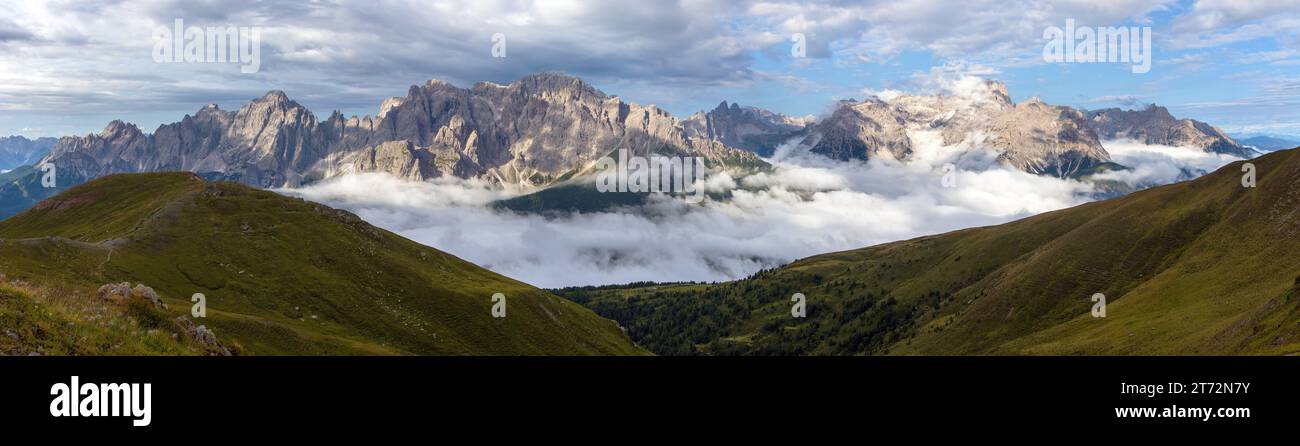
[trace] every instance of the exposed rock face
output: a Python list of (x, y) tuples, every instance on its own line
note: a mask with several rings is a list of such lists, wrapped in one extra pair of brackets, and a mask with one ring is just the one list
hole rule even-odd
[(1065, 177), (1110, 160), (1083, 113), (1069, 107), (1047, 105), (1036, 98), (1017, 104), (1012, 101), (1004, 84), (989, 80), (967, 95), (900, 95), (884, 99), (874, 97), (859, 101), (842, 101), (830, 117), (816, 124), (801, 144), (812, 152), (843, 160), (853, 159), (864, 160), (883, 156), (901, 160), (910, 156), (914, 148), (911, 131), (937, 131), (946, 146), (966, 142), (996, 150), (1000, 161), (1015, 168), (1034, 173)]
[(711, 166), (753, 162), (756, 156), (711, 140), (689, 136), (681, 122), (657, 107), (631, 104), (598, 91), (576, 77), (554, 74), (530, 75), (508, 85), (481, 83), (466, 90), (438, 80), (410, 88), (406, 97), (385, 99), (376, 117), (346, 117), (336, 111), (324, 122), (280, 91), (272, 91), (232, 113), (210, 105), (176, 123), (164, 125), (148, 136), (131, 124), (114, 121), (98, 135), (62, 138), (46, 159), (83, 180), (114, 173), (186, 170), (261, 187), (293, 186), (341, 174), (378, 171), (417, 181), (443, 176), (481, 178), (500, 183), (540, 186), (590, 167), (597, 159), (623, 147), (640, 154), (649, 153), (704, 156)]
[(754, 152), (762, 156), (770, 156), (778, 145), (795, 136), (813, 122), (812, 118), (796, 118), (754, 107), (743, 107), (738, 104), (724, 101), (710, 112), (697, 112), (682, 122), (688, 136), (699, 138), (716, 140), (726, 145)]
[(1091, 111), (1087, 116), (1094, 129), (1103, 139), (1126, 138), (1150, 144), (1199, 148), (1207, 152), (1227, 154), (1242, 157), (1250, 157), (1254, 155), (1252, 151), (1238, 143), (1217, 128), (1204, 122), (1188, 119), (1178, 119), (1171, 115), (1166, 107), (1150, 105), (1141, 110), (1124, 110), (1113, 108)]
[(1063, 177), (1067, 177), (1110, 160), (1109, 154), (1102, 148), (1096, 134), (1091, 130), (1083, 113), (1071, 107), (1048, 105), (1034, 98), (1016, 105), (1012, 108), (994, 117), (988, 129), (989, 138), (985, 142), (1001, 152), (999, 159), (1009, 165), (1028, 172)]
[(20, 166), (33, 164), (47, 154), (56, 142), (57, 138), (38, 138), (33, 140), (22, 136), (0, 137), (0, 169), (7, 170)]
[(418, 147), (406, 140), (384, 142), (378, 145), (354, 151), (338, 153), (326, 160), (324, 176), (329, 177), (360, 172), (386, 172), (403, 179), (417, 181), (429, 178), (452, 174), (451, 169), (441, 170), (437, 167), (440, 162), (445, 165), (449, 163), (454, 166), (459, 159), (458, 153), (453, 150), (442, 150), (442, 156), (426, 147)]
[(904, 159), (912, 152), (912, 144), (906, 132), (908, 123), (897, 108), (883, 101), (876, 99), (869, 99), (862, 102), (842, 102), (829, 118), (818, 124), (815, 134), (804, 140), (804, 144), (810, 144), (812, 152), (841, 160), (858, 159), (862, 160), (884, 156), (896, 159)]

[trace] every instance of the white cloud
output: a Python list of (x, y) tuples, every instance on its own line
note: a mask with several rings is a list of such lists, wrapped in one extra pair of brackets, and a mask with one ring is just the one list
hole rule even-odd
[(887, 61), (906, 50), (928, 50), (943, 58), (960, 57), (1007, 63), (1009, 55), (1040, 54), (1042, 33), (1045, 26), (1063, 26), (1067, 17), (1089, 26), (1117, 26), (1132, 21), (1145, 21), (1149, 13), (1165, 9), (1175, 2), (1168, 0), (1122, 0), (1103, 2), (1079, 0), (1052, 1), (955, 0), (855, 1), (814, 3), (780, 0), (756, 2), (747, 9), (753, 34), (776, 28), (786, 35), (799, 31), (809, 36), (809, 57), (823, 57), (836, 53), (871, 61)]
[(1171, 183), (1202, 175), (1231, 162), (1241, 160), (1239, 158), (1224, 154), (1208, 153), (1193, 147), (1180, 147), (1146, 144), (1129, 140), (1110, 140), (1102, 143), (1115, 162), (1131, 168), (1126, 171), (1110, 171), (1097, 175), (1098, 179), (1119, 181), (1132, 185), (1146, 186)]
[(1300, 19), (1293, 14), (1300, 9), (1300, 0), (1198, 0), (1190, 11), (1175, 18), (1172, 25), (1174, 38), (1170, 40), (1174, 48), (1204, 48), (1258, 39), (1279, 36), (1279, 30), (1293, 30), (1300, 25)]
[[(1085, 202), (1092, 188), (1085, 184), (974, 163), (975, 169), (958, 170), (954, 189), (942, 186), (942, 165), (982, 156), (937, 144), (938, 138), (923, 133), (915, 135), (917, 156), (913, 161), (836, 162), (787, 147), (773, 160), (775, 171), (743, 179), (729, 201), (691, 205), (669, 199), (657, 199), (640, 212), (605, 212), (547, 217), (492, 210), (489, 202), (518, 193), (497, 191), (482, 183), (458, 180), (414, 183), (379, 174), (344, 177), (287, 193), (352, 210), (374, 224), (526, 282), (545, 287), (642, 281), (715, 281), (739, 278), (763, 268), (777, 266), (803, 257), (969, 227), (996, 224)], [(1144, 182), (1171, 180), (1183, 167), (1212, 168), (1228, 159), (1194, 155), (1174, 148), (1146, 148), (1112, 143), (1118, 161), (1132, 163), (1136, 170), (1114, 179)]]

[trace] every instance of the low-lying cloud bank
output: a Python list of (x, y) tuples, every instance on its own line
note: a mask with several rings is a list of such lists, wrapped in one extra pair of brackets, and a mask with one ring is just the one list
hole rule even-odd
[(1194, 178), (1213, 171), (1226, 164), (1241, 159), (1230, 155), (1205, 152), (1197, 149), (1145, 144), (1128, 140), (1105, 141), (1103, 145), (1111, 156), (1113, 161), (1131, 169), (1123, 171), (1112, 171), (1097, 175), (1097, 179), (1117, 180), (1131, 185), (1146, 186), (1165, 184)]
[[(452, 179), (421, 183), (408, 182), (383, 174), (358, 174), (284, 192), (353, 211), (371, 223), (514, 278), (542, 287), (623, 283), (638, 281), (719, 281), (741, 278), (760, 269), (778, 266), (803, 257), (976, 226), (993, 225), (1089, 201), (1094, 191), (1090, 184), (1029, 174), (996, 165), (996, 153), (972, 147), (942, 146), (936, 136), (917, 131), (915, 156), (907, 161), (837, 162), (784, 146), (771, 160), (775, 171), (739, 179), (714, 177), (709, 187), (731, 189), (731, 199), (691, 205), (676, 199), (654, 197), (646, 207), (637, 211), (589, 213), (548, 217), (493, 210), (488, 204), (520, 193), (500, 190), (481, 182)], [(1104, 144), (1117, 161), (1133, 170), (1107, 173), (1107, 179), (1143, 186), (1170, 182), (1216, 168), (1234, 159), (1193, 150), (1116, 141)], [(948, 164), (958, 167), (946, 183), (943, 178)]]

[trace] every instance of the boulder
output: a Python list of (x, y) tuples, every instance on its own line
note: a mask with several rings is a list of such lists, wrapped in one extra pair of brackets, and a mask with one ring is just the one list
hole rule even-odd
[(214, 332), (203, 325), (198, 325), (195, 330), (195, 339), (207, 345), (211, 346), (216, 344), (216, 337)]
[(211, 354), (223, 356), (232, 356), (230, 350), (218, 343), (214, 332), (203, 325), (199, 325), (194, 330), (193, 334), (196, 340), (197, 340), (206, 346)]
[(131, 285), (126, 281), (121, 283), (112, 283), (101, 286), (96, 293), (97, 298), (109, 301), (116, 304), (125, 304), (130, 298), (132, 294), (132, 290)]
[(143, 284), (137, 284), (135, 288), (132, 289), (132, 296), (138, 298), (142, 298), (147, 300), (157, 308), (164, 309), (168, 308), (162, 301), (158, 294), (150, 287)]

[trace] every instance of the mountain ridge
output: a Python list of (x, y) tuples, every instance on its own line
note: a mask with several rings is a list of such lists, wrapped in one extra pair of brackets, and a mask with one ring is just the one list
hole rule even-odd
[(1254, 147), (1261, 152), (1269, 152), (1278, 150), (1294, 148), (1300, 145), (1300, 140), (1276, 137), (1275, 136), (1259, 135), (1261, 136), (1245, 137), (1238, 140), (1241, 144)]
[(57, 138), (44, 137), (29, 139), (23, 136), (15, 135), (0, 137), (0, 170), (10, 170), (25, 165), (30, 165), (44, 156), (57, 141)]
[[(383, 99), (374, 116), (345, 116), (336, 110), (323, 120), (280, 90), (271, 90), (233, 111), (209, 104), (148, 134), (133, 124), (114, 119), (99, 133), (60, 138), (38, 163), (53, 163), (57, 168), (56, 188), (41, 188), (37, 170), (12, 171), (0, 186), (0, 219), (72, 185), (114, 173), (191, 171), (210, 179), (234, 181), (263, 188), (295, 187), (351, 173), (384, 172), (413, 182), (452, 176), (518, 186), (532, 195), (506, 204), (522, 211), (555, 209), (551, 204), (593, 194), (576, 190), (572, 180), (590, 176), (596, 160), (624, 147), (635, 153), (702, 157), (712, 170), (728, 169), (735, 178), (766, 164), (759, 156), (772, 156), (781, 144), (796, 143), (807, 151), (840, 160), (863, 160), (883, 156), (903, 160), (912, 155), (917, 131), (937, 134), (942, 144), (994, 150), (998, 163), (1035, 174), (1084, 179), (1097, 170), (1123, 167), (1112, 162), (1096, 129), (1104, 126), (1108, 136), (1142, 136), (1152, 143), (1204, 145), (1206, 150), (1248, 152), (1208, 123), (1162, 115), (1157, 119), (1133, 120), (1133, 113), (1110, 110), (1086, 113), (1071, 107), (1046, 104), (1036, 98), (1015, 103), (1002, 82), (984, 81), (969, 94), (903, 95), (840, 101), (824, 119), (800, 118), (724, 101), (712, 110), (680, 119), (652, 105), (643, 106), (606, 94), (580, 78), (559, 73), (537, 73), (505, 85), (482, 81), (464, 89), (437, 79), (409, 87), (406, 96)], [(596, 209), (638, 200), (604, 200), (596, 207), (563, 205), (564, 209)]]
[(777, 146), (799, 133), (816, 120), (811, 117), (791, 117), (783, 114), (752, 106), (742, 106), (737, 103), (729, 103), (725, 100), (712, 110), (694, 113), (683, 121), (688, 134), (698, 137), (717, 140), (727, 145), (753, 152), (764, 157), (771, 157)]
[(1208, 152), (1247, 158), (1255, 154), (1215, 127), (1193, 119), (1175, 119), (1164, 107), (1152, 106), (1142, 111), (1111, 109), (1088, 111), (1068, 106), (1048, 104), (1036, 97), (1018, 103), (1012, 100), (1005, 84), (988, 79), (960, 94), (946, 93), (927, 95), (893, 93), (839, 101), (827, 117), (808, 127), (798, 144), (814, 153), (841, 160), (865, 160), (882, 156), (902, 160), (911, 155), (916, 144), (914, 133), (920, 131), (938, 131), (944, 145), (984, 146), (997, 151), (999, 161), (1013, 168), (1031, 173), (1061, 177), (1076, 177), (1113, 162), (1103, 145), (1102, 140), (1132, 138), (1148, 144), (1192, 147)]
[[(687, 135), (676, 118), (653, 106), (640, 106), (603, 93), (578, 78), (554, 73), (528, 75), (506, 86), (481, 82), (466, 90), (435, 79), (409, 89), (406, 97), (384, 99), (376, 116), (347, 117), (336, 111), (323, 120), (279, 90), (271, 91), (232, 112), (209, 105), (175, 123), (161, 125), (153, 134), (144, 134), (134, 125), (114, 120), (98, 134), (62, 138), (43, 161), (70, 166), (65, 170), (78, 181), (110, 174), (176, 170), (212, 173), (217, 177), (260, 187), (292, 187), (347, 173), (381, 171), (422, 180), (445, 176), (476, 178), (528, 187), (546, 186), (558, 178), (589, 167), (595, 160), (622, 146), (636, 153), (661, 152), (702, 156), (713, 166), (758, 161), (752, 154)], [(397, 145), (407, 145), (407, 151), (391, 150)], [(387, 157), (374, 156), (382, 151)]]
[(1229, 154), (1241, 158), (1251, 158), (1255, 153), (1240, 144), (1218, 128), (1203, 122), (1188, 118), (1179, 119), (1174, 117), (1166, 107), (1151, 104), (1140, 110), (1124, 110), (1117, 108), (1112, 108), (1089, 111), (1087, 115), (1098, 135), (1106, 139), (1125, 138), (1140, 141), (1145, 143), (1172, 146), (1192, 146), (1211, 153)]

